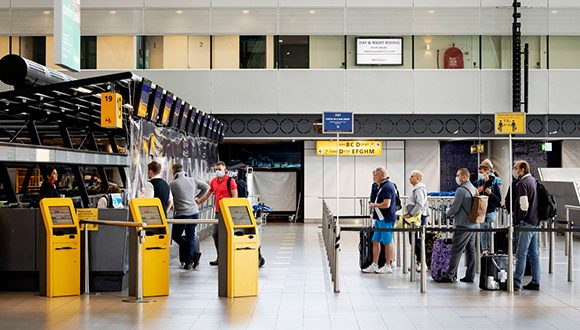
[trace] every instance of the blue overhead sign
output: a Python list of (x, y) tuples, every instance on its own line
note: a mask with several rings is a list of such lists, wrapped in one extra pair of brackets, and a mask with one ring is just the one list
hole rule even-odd
[(354, 132), (353, 123), (353, 113), (345, 112), (323, 112), (323, 133), (347, 133), (351, 134)]

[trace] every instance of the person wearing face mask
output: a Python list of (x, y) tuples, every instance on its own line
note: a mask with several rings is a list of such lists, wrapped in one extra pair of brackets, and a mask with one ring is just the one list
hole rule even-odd
[[(514, 187), (514, 193), (513, 200), (514, 204), (513, 221), (514, 226), (525, 228), (537, 228), (539, 224), (538, 207), (537, 182), (531, 173), (529, 164), (525, 161), (517, 161), (513, 168), (513, 174), (519, 178)], [(518, 232), (515, 233), (516, 237), (516, 267), (514, 273), (514, 289), (520, 291), (526, 264), (526, 259), (529, 258), (530, 262), (532, 277), (532, 281), (522, 288), (529, 290), (540, 290), (540, 262), (538, 249), (539, 247), (538, 232)]]
[[(197, 204), (200, 205), (210, 198), (212, 194), (215, 194), (215, 201), (216, 215), (219, 222), (224, 221), (219, 212), (219, 202), (225, 198), (237, 198), (238, 196), (237, 185), (235, 180), (228, 180), (229, 178), (226, 171), (226, 163), (220, 161), (215, 164), (215, 173), (216, 177), (211, 180), (209, 191), (201, 198), (196, 200)], [(217, 253), (218, 249), (218, 225), (214, 224), (212, 227), (212, 233)], [(218, 259), (210, 262), (210, 265), (214, 266), (218, 266)], [(230, 187), (227, 186), (230, 181)]]
[[(452, 250), (451, 258), (447, 272), (442, 275), (438, 282), (449, 283), (455, 282), (458, 268), (461, 257), (464, 250), (466, 252), (467, 268), (465, 277), (459, 281), (473, 284), (475, 276), (475, 233), (471, 232), (454, 232), (452, 240)], [(473, 223), (468, 219), (473, 200), (473, 196), (477, 195), (477, 190), (469, 180), (470, 176), (469, 169), (462, 168), (457, 171), (455, 180), (459, 186), (456, 191), (454, 199), (450, 207), (446, 213), (447, 217), (454, 216), (454, 228), (476, 228), (479, 226)]]
[[(497, 217), (497, 210), (501, 205), (501, 187), (496, 176), (492, 173), (492, 169), (487, 165), (482, 163), (479, 167), (478, 179), (476, 183), (477, 190), (480, 195), (488, 196), (488, 204), (485, 218), (485, 222), (481, 224), (481, 229), (488, 229), (492, 227)], [(490, 233), (486, 232), (481, 232), (481, 249), (483, 254), (488, 254), (490, 247)]]
[(56, 184), (58, 180), (58, 173), (55, 167), (49, 167), (45, 173), (43, 181), (40, 188), (39, 197), (40, 199), (47, 198), (56, 198), (61, 197), (57, 189)]

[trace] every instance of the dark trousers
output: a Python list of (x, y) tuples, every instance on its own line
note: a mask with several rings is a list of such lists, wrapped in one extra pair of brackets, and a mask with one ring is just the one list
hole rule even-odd
[[(212, 235), (216, 249), (216, 254), (218, 251), (218, 224), (213, 224), (212, 227)], [(220, 213), (216, 213), (216, 218), (218, 219), (218, 223), (219, 223), (223, 222), (223, 218), (222, 218)]]
[[(421, 238), (420, 232), (413, 232), (415, 233), (410, 232), (409, 235), (409, 244), (413, 243), (412, 242), (412, 235), (415, 235), (415, 244), (414, 249), (416, 258), (416, 262), (420, 263), (421, 261)], [(421, 225), (425, 227), (427, 216), (423, 215), (421, 217)]]
[(464, 250), (466, 254), (467, 268), (465, 277), (470, 280), (475, 279), (475, 233), (471, 232), (455, 232), (453, 236), (452, 243), (453, 244), (451, 258), (446, 277), (454, 280), (457, 276), (457, 272), (459, 263)]
[[(194, 260), (195, 250), (195, 234), (196, 224), (173, 224), (172, 231), (172, 239), (178, 244), (179, 248), (179, 258), (180, 262), (187, 264), (192, 264)], [(195, 214), (193, 215), (188, 215), (178, 216), (174, 219), (198, 219), (200, 214)], [(185, 236), (182, 235), (185, 230)]]

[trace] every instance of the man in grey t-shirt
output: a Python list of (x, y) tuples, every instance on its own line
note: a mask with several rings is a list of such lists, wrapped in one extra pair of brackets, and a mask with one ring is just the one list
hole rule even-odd
[[(195, 179), (186, 176), (181, 164), (174, 164), (172, 170), (173, 170), (174, 180), (169, 183), (173, 195), (174, 207), (174, 219), (197, 219), (199, 216), (199, 210), (194, 198), (199, 198), (207, 193), (209, 189), (209, 185), (202, 181)], [(185, 269), (191, 270), (198, 266), (201, 253), (195, 250), (195, 232), (196, 224), (173, 224), (172, 233), (172, 238), (179, 246), (179, 259)], [(185, 236), (182, 235), (185, 230)]]

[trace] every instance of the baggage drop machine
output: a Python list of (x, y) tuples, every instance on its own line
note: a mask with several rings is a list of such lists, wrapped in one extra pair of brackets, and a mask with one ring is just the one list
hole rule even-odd
[(40, 274), (40, 294), (47, 297), (69, 296), (80, 295), (81, 247), (78, 220), (71, 198), (44, 198), (39, 202), (44, 224), (42, 234), (39, 238), (40, 242), (39, 266)]
[[(130, 230), (129, 251), (129, 270), (130, 274), (129, 279), (129, 296), (138, 297), (138, 283), (139, 277), (137, 273), (139, 269), (139, 261), (141, 264), (142, 297), (169, 296), (169, 239), (167, 222), (165, 216), (160, 200), (156, 198), (135, 198), (130, 201), (130, 206), (132, 221), (146, 224), (146, 228), (142, 229)], [(140, 249), (140, 259), (139, 256), (138, 249)], [(139, 238), (140, 244), (137, 244)]]
[(219, 263), (218, 268), (219, 275), (218, 280), (219, 296), (224, 297), (236, 297), (257, 296), (258, 292), (258, 250), (259, 244), (257, 226), (248, 198), (227, 198), (220, 201), (220, 219), (218, 222), (218, 233), (219, 237), (218, 256)]

